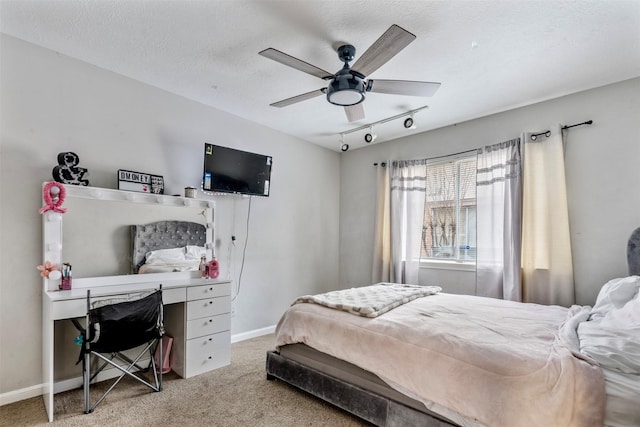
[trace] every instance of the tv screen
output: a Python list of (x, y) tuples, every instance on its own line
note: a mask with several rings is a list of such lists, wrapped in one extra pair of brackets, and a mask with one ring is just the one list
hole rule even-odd
[(272, 157), (243, 151), (226, 147), (205, 143), (204, 156), (203, 190), (208, 191), (251, 195), (264, 196), (269, 196), (270, 186), (270, 179), (272, 164)]

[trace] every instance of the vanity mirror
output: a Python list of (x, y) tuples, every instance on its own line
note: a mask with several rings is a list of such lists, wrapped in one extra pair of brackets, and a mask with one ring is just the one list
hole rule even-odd
[[(44, 259), (60, 265), (63, 261), (72, 264), (73, 279), (116, 277), (131, 274), (131, 224), (146, 224), (157, 221), (172, 220), (188, 221), (203, 224), (207, 229), (207, 247), (210, 248), (213, 240), (213, 202), (179, 197), (139, 193), (91, 187), (84, 187), (65, 185), (66, 192), (65, 213), (44, 212), (43, 219)], [(48, 283), (47, 290), (57, 290), (57, 284)]]

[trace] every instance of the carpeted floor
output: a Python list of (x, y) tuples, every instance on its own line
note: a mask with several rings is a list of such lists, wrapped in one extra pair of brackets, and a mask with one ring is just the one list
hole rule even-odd
[[(83, 414), (82, 390), (74, 390), (57, 394), (55, 400), (55, 421), (51, 426), (174, 426), (370, 426), (367, 423), (292, 387), (278, 381), (267, 381), (265, 371), (265, 352), (273, 348), (273, 334), (232, 344), (232, 364), (226, 367), (185, 380), (172, 373), (163, 376), (164, 391), (155, 393), (133, 381), (120, 384), (96, 409), (92, 414)], [(41, 426), (48, 425), (42, 397), (37, 397), (0, 407), (0, 426)], [(106, 381), (98, 387), (108, 386), (111, 381)]]

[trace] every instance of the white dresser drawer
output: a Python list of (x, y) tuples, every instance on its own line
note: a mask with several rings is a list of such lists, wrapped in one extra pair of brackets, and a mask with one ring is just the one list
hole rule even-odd
[(187, 320), (192, 320), (216, 315), (220, 314), (229, 313), (231, 304), (230, 296), (224, 296), (215, 298), (205, 299), (187, 302)]
[(230, 295), (231, 291), (231, 285), (228, 281), (227, 283), (222, 283), (198, 286), (195, 286), (187, 288), (187, 300), (190, 301), (200, 299), (205, 299), (210, 298)]
[(186, 292), (185, 288), (174, 288), (170, 289), (163, 289), (162, 294), (163, 304), (171, 304), (185, 301)]
[(230, 364), (230, 331), (226, 331), (220, 333), (193, 339), (187, 341), (186, 348), (186, 376), (189, 377), (228, 365)]
[(224, 314), (208, 317), (187, 321), (187, 339), (195, 338), (230, 330), (230, 313)]

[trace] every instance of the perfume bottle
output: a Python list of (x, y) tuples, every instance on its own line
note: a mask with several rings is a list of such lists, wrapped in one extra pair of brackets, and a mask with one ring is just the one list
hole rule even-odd
[(206, 256), (203, 255), (201, 258), (200, 264), (199, 266), (199, 270), (202, 278), (207, 278), (208, 276), (208, 264), (206, 260)]

